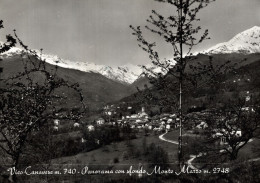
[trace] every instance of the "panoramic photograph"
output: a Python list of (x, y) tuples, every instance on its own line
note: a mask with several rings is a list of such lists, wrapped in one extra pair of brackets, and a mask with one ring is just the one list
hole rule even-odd
[(260, 0), (28, 0), (0, 0), (0, 183), (246, 183), (260, 183)]

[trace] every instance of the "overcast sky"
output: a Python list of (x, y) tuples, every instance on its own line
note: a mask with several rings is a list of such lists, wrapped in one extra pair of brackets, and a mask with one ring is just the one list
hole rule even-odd
[[(12, 33), (12, 29), (16, 29), (19, 36), (30, 48), (35, 49), (43, 48), (45, 53), (56, 54), (62, 58), (67, 59), (109, 65), (123, 65), (128, 63), (137, 64), (145, 64), (149, 62), (148, 55), (137, 46), (136, 38), (131, 35), (131, 30), (128, 25), (146, 25), (146, 20), (153, 9), (164, 14), (168, 14), (174, 11), (167, 6), (152, 0), (0, 0), (0, 17), (4, 22), (5, 29), (0, 30), (0, 37), (2, 41), (7, 33)], [(199, 13), (199, 17), (201, 18), (200, 25), (205, 28), (209, 29), (211, 39), (196, 48), (195, 51), (202, 50), (221, 42), (227, 41), (240, 32), (250, 28), (256, 25), (260, 27), (260, 0), (217, 0)], [(162, 49), (164, 44), (159, 44), (163, 57), (169, 57), (170, 53), (168, 49)]]

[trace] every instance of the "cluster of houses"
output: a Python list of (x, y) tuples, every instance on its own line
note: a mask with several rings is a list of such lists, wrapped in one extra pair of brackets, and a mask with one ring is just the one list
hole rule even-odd
[(215, 138), (219, 139), (219, 144), (222, 145), (227, 144), (227, 138), (240, 137), (242, 136), (242, 132), (241, 129), (233, 130), (229, 131), (224, 129), (221, 129), (221, 130), (217, 132), (214, 135), (213, 133), (213, 138)]
[[(59, 119), (54, 119), (53, 122), (53, 131), (54, 131), (58, 132), (60, 127), (61, 126), (60, 121)], [(73, 128), (79, 128), (80, 126), (80, 124), (76, 122), (74, 123), (73, 124)]]
[[(142, 130), (146, 129), (156, 131), (161, 131), (166, 130), (168, 131), (173, 128), (177, 128), (179, 125), (179, 119), (176, 114), (162, 114), (157, 116), (151, 117), (150, 118), (146, 112), (144, 107), (143, 106), (141, 110), (139, 113), (135, 114), (128, 115), (122, 116), (122, 118), (112, 121), (105, 122), (107, 121), (103, 118), (100, 118), (96, 120), (96, 125), (100, 126), (101, 125), (117, 125), (121, 126), (128, 125), (133, 129), (137, 129)], [(106, 111), (106, 114), (110, 114), (113, 112)], [(128, 110), (129, 109), (133, 108), (130, 106), (128, 106)]]
[[(110, 118), (112, 114), (115, 114), (115, 111), (106, 110), (106, 115), (110, 116), (106, 120), (103, 118), (99, 118), (95, 120), (95, 124), (89, 124), (87, 127), (88, 131), (95, 131), (95, 128), (99, 128), (97, 126), (108, 125), (114, 126), (117, 125), (120, 127), (128, 126), (133, 129), (140, 131), (146, 130), (160, 132), (165, 131), (169, 131), (172, 129), (179, 128), (179, 124), (180, 120), (177, 114), (166, 114), (166, 113), (150, 117), (147, 114), (143, 106), (141, 110), (138, 114), (124, 115), (120, 119)], [(203, 120), (199, 116), (203, 115), (204, 117), (208, 115), (207, 110), (199, 112), (193, 112), (185, 116), (190, 120), (188, 128), (192, 130), (196, 129), (201, 130), (208, 128), (208, 124)], [(235, 130), (237, 131), (232, 132), (228, 132), (224, 130), (220, 131), (216, 131), (212, 136), (218, 139), (220, 144), (226, 144), (228, 136), (228, 133), (233, 136), (240, 137), (243, 135), (240, 129)], [(59, 120), (54, 120), (54, 130), (58, 132), (60, 122)], [(72, 127), (76, 128), (80, 127), (80, 123), (74, 123)], [(253, 110), (249, 107), (241, 109), (247, 111)], [(129, 106), (128, 109), (132, 109)]]
[[(219, 139), (220, 144), (226, 144), (227, 138), (240, 137), (242, 136), (242, 131), (238, 126), (234, 125), (229, 125), (229, 122), (231, 122), (235, 120), (235, 116), (234, 119), (230, 119), (227, 117), (219, 116), (215, 116), (215, 123), (224, 125), (226, 127), (224, 128), (218, 128), (213, 130), (214, 132), (212, 135), (213, 138), (215, 138)], [(205, 112), (196, 112), (189, 114), (191, 115), (190, 118), (192, 119), (193, 123), (189, 123), (192, 124), (192, 129), (203, 129), (201, 130), (208, 128), (208, 124), (200, 118), (195, 116), (202, 116), (203, 114), (204, 118), (207, 114), (207, 112), (203, 111)], [(242, 110), (247, 111), (252, 108), (246, 107), (244, 108), (242, 108)]]
[[(140, 112), (136, 114), (127, 115), (123, 116), (119, 119), (112, 118), (111, 116), (115, 114), (117, 112), (106, 110), (110, 108), (106, 107), (106, 109), (105, 113), (107, 116), (106, 121), (105, 119), (101, 117), (95, 120), (95, 124), (89, 124), (87, 127), (88, 131), (95, 131), (95, 128), (99, 126), (106, 125), (111, 125), (113, 126), (118, 125), (119, 127), (130, 126), (130, 128), (134, 129), (138, 129), (140, 131), (144, 130), (163, 131), (168, 131), (174, 128), (178, 128), (179, 126), (179, 119), (176, 114), (163, 114), (152, 117), (149, 117), (145, 110), (143, 106)], [(60, 128), (61, 124), (60, 125), (60, 120), (56, 119), (53, 122), (53, 130), (58, 132)], [(73, 128), (76, 129), (80, 127), (80, 124), (76, 122), (77, 123), (73, 123)], [(133, 108), (130, 106), (128, 106), (128, 109), (130, 110)]]
[[(122, 116), (122, 119), (119, 119), (115, 121), (107, 122), (103, 118), (99, 118), (96, 122), (97, 125), (103, 125), (107, 124), (112, 125), (116, 125), (123, 126), (127, 124), (133, 129), (143, 130), (146, 129), (153, 131), (169, 131), (172, 129), (179, 128), (179, 117), (175, 114), (163, 114), (152, 117), (149, 117), (147, 113), (146, 114), (145, 109), (143, 106), (141, 112), (127, 116)], [(193, 129), (202, 130), (208, 128), (208, 124), (199, 117), (201, 115), (205, 116), (208, 114), (206, 110), (202, 112), (194, 112), (187, 116), (191, 119), (190, 123), (189, 121), (190, 129), (195, 130)], [(225, 145), (227, 141), (228, 135), (228, 133), (233, 136), (240, 137), (241, 137), (242, 133), (240, 129), (235, 130), (237, 131), (228, 132), (226, 131), (222, 129), (222, 131), (216, 131), (212, 136), (217, 139), (220, 145)]]

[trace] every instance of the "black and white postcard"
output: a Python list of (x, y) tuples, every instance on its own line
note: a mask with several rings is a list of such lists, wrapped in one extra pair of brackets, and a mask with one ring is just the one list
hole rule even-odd
[(260, 0), (0, 0), (0, 183), (203, 183), (229, 183), (260, 182), (260, 4)]

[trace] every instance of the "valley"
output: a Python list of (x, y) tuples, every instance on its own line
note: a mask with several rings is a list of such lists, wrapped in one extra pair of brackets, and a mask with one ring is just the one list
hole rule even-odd
[[(22, 169), (30, 165), (35, 169), (64, 171), (53, 176), (46, 175), (32, 176), (17, 173), (17, 178), (26, 182), (36, 182), (40, 179), (49, 182), (102, 182), (106, 183), (119, 182), (193, 182), (227, 180), (231, 179), (235, 182), (239, 182), (237, 175), (243, 173), (256, 180), (260, 180), (256, 172), (260, 166), (259, 158), (260, 112), (260, 27), (256, 26), (238, 34), (229, 41), (217, 45), (199, 53), (188, 55), (181, 59), (176, 56), (177, 64), (167, 64), (167, 72), (162, 72), (163, 64), (155, 66), (145, 65), (152, 70), (152, 74), (138, 66), (130, 63), (122, 66), (108, 66), (82, 61), (74, 61), (62, 59), (57, 56), (44, 54), (37, 50), (33, 53), (20, 43), (21, 48), (13, 47), (8, 51), (1, 54), (0, 70), (1, 108), (0, 115), (1, 124), (0, 139), (2, 156), (0, 166), (3, 179), (9, 176), (5, 168), (11, 165)], [(149, 175), (141, 171), (157, 172), (156, 167), (160, 167), (164, 173)], [(203, 174), (196, 174), (196, 170), (211, 171), (210, 176)], [(109, 173), (100, 176), (100, 171), (115, 172), (119, 170), (126, 173)], [(151, 59), (157, 58), (155, 53), (148, 49)], [(183, 167), (190, 169), (192, 173), (182, 172)], [(166, 173), (171, 169), (181, 173)], [(180, 60), (185, 63), (183, 68), (179, 65)], [(220, 168), (223, 172), (216, 173), (216, 168)], [(90, 173), (86, 173), (90, 169), (97, 170)], [(246, 181), (247, 177), (241, 178), (242, 182)], [(135, 169), (129, 174), (129, 169)]]

